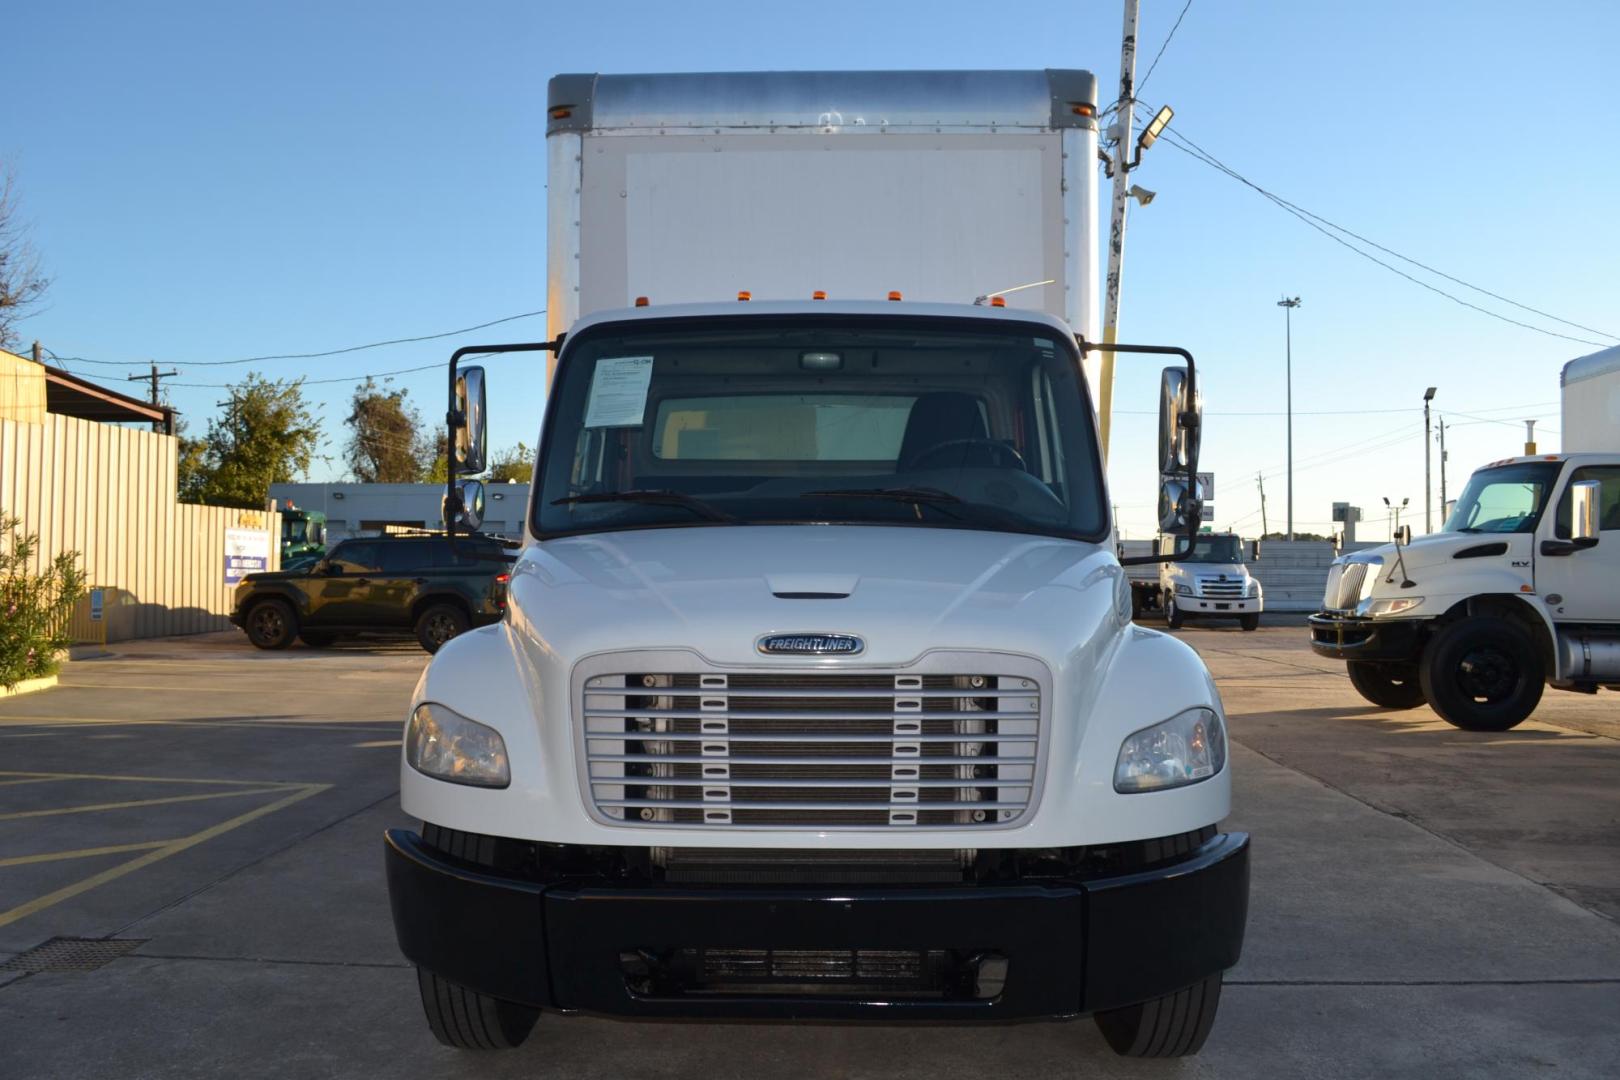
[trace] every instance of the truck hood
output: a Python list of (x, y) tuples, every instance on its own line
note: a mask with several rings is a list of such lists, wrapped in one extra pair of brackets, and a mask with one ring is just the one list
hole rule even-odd
[(647, 529), (557, 539), (531, 545), (514, 568), (509, 594), (513, 627), (525, 642), (567, 662), (597, 651), (689, 647), (716, 664), (760, 664), (756, 643), (765, 634), (853, 633), (865, 640), (861, 663), (904, 665), (932, 648), (991, 649), (1024, 653), (1053, 662), (1121, 631), (1129, 615), (1129, 594), (1118, 562), (1098, 545), (1047, 537), (945, 528), (792, 525)]

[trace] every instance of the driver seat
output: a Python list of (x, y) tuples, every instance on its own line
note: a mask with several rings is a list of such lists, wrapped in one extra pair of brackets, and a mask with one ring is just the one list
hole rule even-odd
[[(926, 451), (941, 444), (964, 439), (987, 439), (988, 434), (980, 399), (966, 392), (938, 391), (921, 394), (911, 407), (902, 441), (898, 460), (899, 468), (907, 468)], [(970, 465), (995, 465), (993, 451), (983, 446), (955, 446), (931, 456), (940, 467), (960, 467)]]

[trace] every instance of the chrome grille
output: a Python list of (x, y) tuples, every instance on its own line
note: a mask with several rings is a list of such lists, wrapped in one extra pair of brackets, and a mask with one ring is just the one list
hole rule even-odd
[(1357, 606), (1369, 564), (1360, 562), (1352, 563), (1335, 562), (1330, 567), (1324, 592), (1323, 607), (1327, 610), (1345, 611), (1352, 610)]
[(1041, 686), (1032, 675), (979, 674), (800, 672), (629, 671), (585, 677), (580, 690), (584, 777), (591, 807), (599, 818), (618, 824), (657, 827), (861, 828), (980, 827), (1012, 824), (1032, 806), (1042, 721)]
[(1198, 577), (1197, 582), (1200, 596), (1206, 598), (1230, 599), (1243, 597), (1246, 583), (1243, 579), (1231, 577), (1225, 580), (1215, 576)]

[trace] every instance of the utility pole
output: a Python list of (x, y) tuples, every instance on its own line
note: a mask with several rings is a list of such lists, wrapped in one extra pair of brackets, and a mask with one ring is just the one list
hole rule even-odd
[(1424, 396), (1425, 437), (1425, 533), (1433, 533), (1431, 481), (1431, 457), (1432, 435), (1430, 424), (1430, 405), (1437, 388), (1428, 387)]
[(1269, 532), (1267, 521), (1266, 505), (1266, 501), (1263, 483), (1263, 474), (1257, 473), (1257, 483), (1259, 491), (1262, 521), (1262, 537), (1266, 536)]
[(1293, 486), (1292, 445), (1291, 365), (1291, 311), (1300, 305), (1301, 301), (1298, 296), (1278, 301), (1278, 306), (1285, 308), (1285, 362), (1287, 427), (1287, 538), (1291, 543), (1295, 538), (1293, 513), (1294, 509)]
[(1445, 447), (1445, 424), (1442, 414), (1438, 423), (1438, 433), (1440, 449), (1440, 496), (1442, 520), (1442, 526), (1447, 513), (1447, 488), (1446, 473), (1447, 453)]
[[(150, 366), (150, 373), (146, 375), (135, 375), (127, 377), (126, 381), (150, 381), (150, 403), (155, 407), (160, 407), (160, 379), (176, 376), (178, 372), (173, 370), (166, 372), (159, 372), (156, 362), (152, 362)], [(162, 421), (153, 421), (153, 431), (172, 435), (173, 431), (165, 430), (170, 426)]]
[[(1134, 100), (1134, 76), (1139, 0), (1124, 0), (1124, 8), (1119, 95), (1114, 123), (1118, 136), (1114, 143), (1110, 233), (1105, 291), (1103, 343), (1110, 346), (1116, 342), (1128, 194), (1128, 161), (1133, 130)], [(1111, 400), (1114, 377), (1114, 352), (1104, 349), (1101, 360), (1099, 386), (1099, 421), (1101, 445), (1106, 459), (1111, 427)]]

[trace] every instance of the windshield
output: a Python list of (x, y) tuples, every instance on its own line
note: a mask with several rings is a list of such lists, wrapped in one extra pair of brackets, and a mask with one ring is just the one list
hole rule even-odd
[(538, 535), (691, 525), (846, 523), (1037, 532), (1095, 541), (1106, 533), (1105, 506), (1089, 405), (1072, 343), (1042, 326), (1009, 321), (810, 316), (788, 319), (669, 320), (589, 330), (569, 344), (559, 365), (543, 444), (532, 522)]
[(1561, 467), (1559, 463), (1534, 462), (1482, 469), (1472, 475), (1441, 531), (1505, 533), (1534, 531)]
[[(1182, 561), (1194, 563), (1215, 563), (1230, 564), (1244, 562), (1239, 537), (1232, 535), (1202, 535), (1197, 538), (1192, 554)], [(1187, 542), (1185, 538), (1177, 538), (1176, 551), (1179, 554), (1187, 549)]]

